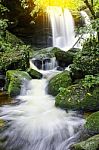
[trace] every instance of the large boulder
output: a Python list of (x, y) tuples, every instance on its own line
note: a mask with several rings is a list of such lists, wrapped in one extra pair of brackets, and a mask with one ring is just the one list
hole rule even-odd
[(47, 47), (49, 48), (45, 48), (38, 50), (36, 50), (32, 53), (31, 57), (37, 59), (42, 60), (46, 58), (50, 58), (55, 57), (55, 53), (59, 51), (60, 51), (62, 50), (56, 47)]
[(59, 66), (63, 68), (67, 67), (68, 66), (73, 63), (73, 59), (76, 54), (76, 52), (79, 50), (77, 49), (73, 48), (67, 51), (67, 52), (60, 50), (59, 50), (55, 52), (55, 56)]
[(70, 84), (71, 86), (72, 81), (70, 75), (71, 74), (67, 71), (63, 71), (63, 72), (55, 76), (49, 81), (48, 88), (48, 93), (54, 95), (52, 96), (56, 96), (59, 92), (61, 87), (65, 88), (69, 86)]
[(60, 93), (56, 96), (56, 100), (55, 105), (68, 110), (70, 109), (75, 110), (88, 112), (91, 111), (95, 111), (99, 110), (99, 87), (89, 88), (85, 87), (81, 84), (79, 84), (81, 83), (70, 86), (67, 88), (65, 88), (61, 89)]
[[(33, 51), (32, 55), (31, 53), (31, 57), (32, 59), (31, 60), (34, 65), (39, 69), (43, 69), (44, 70), (49, 69), (47, 70), (52, 69), (55, 67), (56, 67), (56, 63), (55, 52), (60, 51), (62, 51), (58, 48), (54, 47), (47, 47), (49, 48), (45, 48), (37, 51)], [(51, 63), (53, 63), (55, 64), (52, 64), (52, 68), (51, 66)], [(47, 68), (46, 66), (47, 64)]]
[(99, 134), (97, 135), (96, 135), (90, 138), (85, 141), (72, 145), (71, 150), (98, 150), (99, 148)]
[(30, 76), (34, 79), (41, 79), (43, 75), (39, 72), (36, 70), (29, 68), (27, 71)]
[(30, 80), (31, 78), (28, 73), (24, 71), (10, 70), (6, 72), (7, 83), (6, 84), (6, 89), (10, 95), (12, 97), (16, 96), (20, 94), (21, 86), (24, 80)]
[(88, 117), (86, 121), (85, 128), (88, 132), (88, 133), (93, 134), (99, 134), (99, 111), (98, 111), (94, 113), (93, 113)]

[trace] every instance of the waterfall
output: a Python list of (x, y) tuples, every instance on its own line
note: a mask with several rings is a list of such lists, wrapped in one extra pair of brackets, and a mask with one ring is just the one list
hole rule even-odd
[(75, 30), (74, 24), (74, 20), (72, 16), (70, 11), (68, 9), (64, 9), (64, 10), (60, 7), (53, 6), (49, 6), (47, 9), (47, 11), (49, 15), (51, 22), (52, 27), (53, 43), (53, 47), (58, 47), (62, 49), (63, 50), (67, 50), (71, 48), (75, 43), (77, 39), (76, 40), (75, 35), (74, 28)]
[(53, 58), (40, 58), (42, 59), (38, 58), (34, 58), (30, 60), (30, 66), (33, 70), (34, 69), (38, 71), (39, 69), (42, 70), (51, 70), (56, 68), (57, 66), (57, 62), (55, 57), (51, 57)]

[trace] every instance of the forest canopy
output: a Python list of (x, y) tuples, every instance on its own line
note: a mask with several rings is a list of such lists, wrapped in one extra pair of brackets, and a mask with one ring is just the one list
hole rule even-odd
[[(34, 13), (39, 11), (40, 10), (46, 11), (46, 8), (49, 6), (59, 6), (63, 8), (68, 8), (72, 10), (77, 10), (75, 11), (82, 9), (82, 8), (86, 8), (86, 3), (85, 5), (86, 0), (20, 0), (24, 8), (26, 8), (30, 6), (27, 4), (34, 4), (33, 9), (31, 13), (33, 15)], [(95, 1), (91, 0), (87, 0), (87, 2), (95, 9), (93, 10), (98, 12), (99, 6), (98, 0), (93, 0)]]

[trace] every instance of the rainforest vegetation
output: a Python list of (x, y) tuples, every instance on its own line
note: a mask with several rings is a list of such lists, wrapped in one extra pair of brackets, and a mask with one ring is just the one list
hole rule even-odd
[[(44, 63), (43, 68), (44, 70), (46, 67), (46, 62), (48, 63), (53, 56), (57, 62), (57, 70), (61, 71), (53, 77), (48, 77), (47, 93), (55, 98), (55, 107), (63, 109), (67, 112), (71, 110), (78, 113), (82, 115), (85, 120), (85, 122), (81, 136), (77, 142), (72, 144), (70, 148), (72, 150), (99, 150), (99, 1), (97, 0), (8, 0), (0, 0), (0, 109), (5, 105), (11, 105), (16, 104), (16, 96), (20, 95), (23, 83), (23, 79), (30, 80), (40, 80), (45, 75), (38, 70), (42, 68), (42, 63)], [(51, 30), (43, 30), (42, 26), (45, 24), (42, 15), (46, 16), (49, 11), (49, 6), (54, 6), (61, 7), (64, 12), (65, 8), (70, 10), (75, 21), (75, 33), (80, 37), (77, 42), (81, 40), (84, 34), (89, 34), (88, 38), (86, 38), (82, 44), (82, 48), (76, 48), (72, 47), (67, 51), (63, 51), (58, 47), (53, 47), (50, 43), (49, 46), (42, 41), (47, 38), (47, 33)], [(90, 24), (86, 26), (81, 19), (80, 12), (83, 10), (89, 15), (90, 19)], [(7, 128), (6, 121), (2, 118), (0, 113), (0, 132)], [(30, 68), (30, 59), (33, 58), (36, 68)], [(0, 133), (0, 146), (3, 145), (3, 140), (7, 140), (2, 138)], [(39, 39), (39, 46), (35, 44), (34, 40)], [(0, 147), (0, 149), (5, 150), (14, 150), (13, 148), (9, 149)], [(69, 66), (69, 71), (64, 69)], [(43, 36), (40, 32), (44, 33), (45, 39)], [(33, 148), (28, 150), (34, 150)]]

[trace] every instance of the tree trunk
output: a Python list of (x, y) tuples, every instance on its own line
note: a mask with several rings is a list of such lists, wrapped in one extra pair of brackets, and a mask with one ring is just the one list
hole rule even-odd
[[(94, 19), (97, 19), (97, 17), (93, 8), (93, 0), (91, 0), (91, 6), (88, 1), (89, 0), (84, 0), (84, 2), (89, 9)], [(97, 37), (99, 42), (99, 32), (97, 32)]]
[[(89, 4), (88, 0), (84, 0), (84, 2), (89, 9), (94, 19), (96, 19), (96, 17), (95, 13), (93, 9), (93, 8), (94, 7)], [(93, 1), (94, 0), (91, 1), (92, 3), (93, 6)]]
[(93, 0), (91, 0), (91, 4), (93, 8)]

